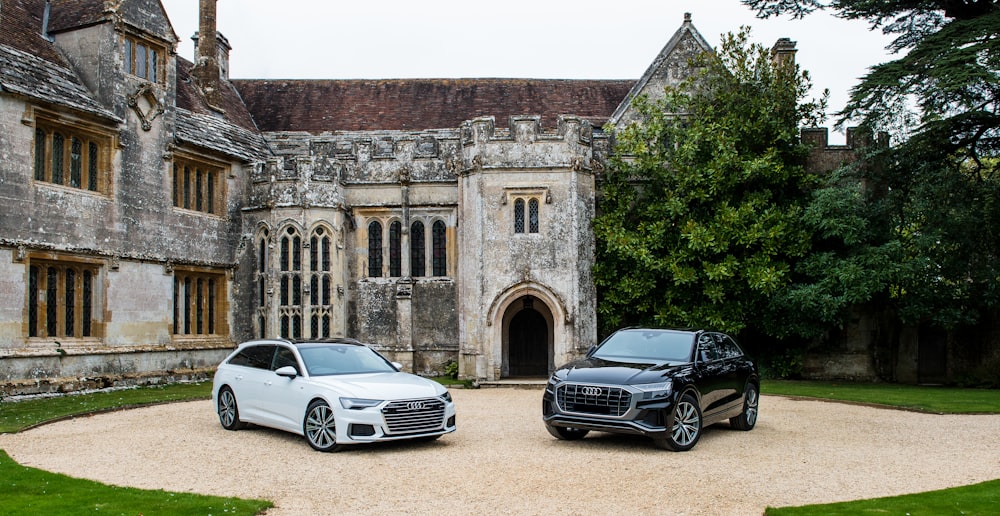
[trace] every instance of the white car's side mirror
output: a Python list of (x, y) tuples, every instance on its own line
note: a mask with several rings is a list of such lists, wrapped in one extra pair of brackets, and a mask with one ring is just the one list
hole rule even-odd
[(298, 376), (298, 371), (292, 366), (283, 366), (274, 371), (279, 376), (290, 378), (288, 379), (294, 378)]
[(403, 366), (401, 363), (397, 362), (392, 362), (392, 364), (397, 370), (402, 371)]

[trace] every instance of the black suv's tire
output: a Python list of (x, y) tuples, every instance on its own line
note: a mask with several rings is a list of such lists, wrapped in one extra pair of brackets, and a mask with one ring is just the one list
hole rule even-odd
[(743, 410), (740, 415), (729, 419), (732, 428), (743, 431), (748, 431), (754, 428), (757, 420), (759, 407), (759, 393), (755, 384), (748, 384), (745, 391)]
[(561, 440), (576, 440), (584, 438), (589, 432), (589, 430), (575, 428), (546, 425), (547, 431), (553, 436)]
[(680, 397), (674, 407), (673, 413), (669, 419), (670, 426), (668, 435), (664, 438), (655, 439), (654, 443), (661, 448), (673, 451), (687, 451), (694, 447), (698, 441), (702, 432), (703, 426), (702, 412), (695, 397), (688, 393)]

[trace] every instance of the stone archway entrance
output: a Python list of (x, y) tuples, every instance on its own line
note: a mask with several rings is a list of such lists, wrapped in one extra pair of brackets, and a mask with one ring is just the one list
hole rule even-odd
[(552, 353), (552, 316), (547, 307), (538, 298), (528, 295), (517, 300), (509, 306), (505, 315), (504, 343), (506, 367), (503, 368), (507, 377), (543, 377), (548, 375)]

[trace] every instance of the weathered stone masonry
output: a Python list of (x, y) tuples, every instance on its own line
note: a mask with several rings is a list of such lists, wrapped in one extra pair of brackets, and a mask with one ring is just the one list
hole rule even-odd
[[(215, 0), (202, 0), (195, 62), (176, 55), (177, 35), (155, 0), (86, 1), (4, 0), (0, 10), (0, 230), (0, 394), (26, 393), (204, 377), (237, 342), (256, 337), (318, 338), (345, 335), (368, 342), (410, 370), (433, 375), (454, 361), (462, 377), (484, 380), (546, 375), (555, 365), (580, 355), (596, 341), (596, 298), (592, 278), (594, 239), (591, 229), (601, 170), (611, 142), (602, 127), (634, 121), (630, 101), (638, 95), (654, 96), (689, 73), (688, 58), (711, 49), (687, 17), (639, 81), (495, 79), (351, 80), (233, 80), (228, 77), (230, 44), (216, 29)], [(822, 166), (853, 158), (827, 151)]]

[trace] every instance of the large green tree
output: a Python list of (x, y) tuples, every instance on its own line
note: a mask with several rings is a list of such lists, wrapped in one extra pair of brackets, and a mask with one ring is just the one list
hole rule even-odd
[(692, 77), (675, 87), (668, 87), (662, 100), (637, 99), (634, 104), (642, 121), (615, 129), (615, 150), (606, 172), (594, 228), (597, 242), (595, 280), (599, 293), (599, 313), (603, 331), (634, 324), (708, 327), (737, 333), (752, 323), (773, 294), (789, 285), (794, 262), (809, 252), (811, 237), (799, 221), (816, 179), (802, 167), (807, 148), (799, 140), (799, 125), (817, 123), (825, 107), (825, 99), (803, 102), (811, 86), (808, 75), (790, 60), (776, 60), (764, 46), (749, 44), (748, 28), (726, 36), (717, 53), (707, 53), (694, 62)]
[[(857, 122), (873, 131), (891, 131), (894, 145), (870, 156), (867, 167), (849, 167), (832, 176), (807, 209), (805, 221), (817, 237), (813, 252), (798, 264), (796, 282), (774, 299), (780, 314), (798, 323), (794, 333), (814, 336), (827, 324), (836, 324), (847, 308), (866, 304), (888, 311), (908, 323), (930, 322), (945, 329), (986, 322), (1000, 303), (1000, 178), (996, 175), (1000, 150), (1000, 7), (996, 1), (972, 0), (905, 1), (843, 0), (743, 0), (762, 16), (785, 14), (801, 17), (816, 9), (828, 9), (843, 18), (864, 20), (896, 38), (890, 47), (901, 57), (874, 67), (851, 92), (851, 100), (839, 116), (839, 123)], [(794, 317), (797, 307), (813, 307), (818, 317)]]

